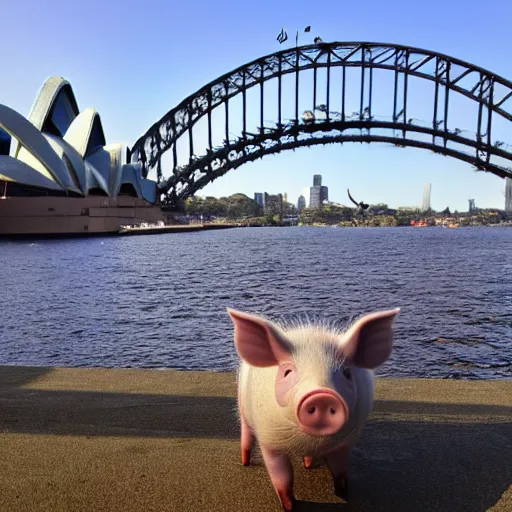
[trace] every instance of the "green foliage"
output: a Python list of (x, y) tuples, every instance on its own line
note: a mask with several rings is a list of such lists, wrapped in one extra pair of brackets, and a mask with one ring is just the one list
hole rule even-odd
[(346, 207), (342, 207), (331, 205), (325, 205), (320, 208), (304, 208), (300, 213), (299, 218), (299, 222), (305, 225), (324, 224), (336, 224), (345, 221), (351, 221), (354, 216), (354, 209)]
[[(373, 205), (366, 212), (364, 216), (354, 208), (344, 207), (327, 204), (319, 208), (304, 208), (299, 215), (299, 225), (337, 225), (341, 227), (364, 226), (410, 226), (412, 221), (426, 220), (429, 225), (433, 225), (436, 219), (452, 217), (450, 221), (462, 226), (467, 226), (497, 224), (512, 219), (511, 214), (500, 210), (492, 209), (479, 209), (474, 213), (459, 213), (455, 211), (451, 214), (449, 206), (440, 213), (403, 210), (390, 210), (386, 204)], [(282, 215), (298, 215), (294, 204), (282, 202), (282, 212), (278, 201), (270, 202), (265, 210), (255, 201), (244, 194), (235, 194), (228, 197), (217, 198), (213, 197), (190, 197), (184, 203), (184, 210), (187, 215), (194, 216), (203, 215), (206, 221), (216, 216), (218, 222), (234, 222), (254, 226), (268, 226), (283, 225)]]
[(371, 217), (368, 221), (370, 226), (377, 227), (393, 227), (398, 225), (397, 220), (395, 216), (387, 215), (382, 215), (378, 216)]
[(262, 207), (254, 200), (243, 194), (235, 194), (231, 196), (219, 198), (211, 197), (202, 198), (194, 196), (187, 199), (185, 203), (185, 213), (189, 215), (203, 215), (207, 217), (213, 216), (220, 217), (224, 217), (230, 219), (241, 219), (247, 217), (257, 217), (263, 214)]

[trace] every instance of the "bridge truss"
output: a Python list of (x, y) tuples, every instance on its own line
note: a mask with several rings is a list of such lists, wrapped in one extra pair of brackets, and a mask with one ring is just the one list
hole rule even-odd
[[(130, 160), (142, 162), (145, 177), (152, 170), (156, 171), (158, 185), (164, 204), (176, 205), (215, 179), (247, 162), (281, 151), (319, 144), (351, 142), (381, 142), (426, 149), (467, 162), (479, 170), (490, 172), (500, 177), (512, 177), (512, 147), (493, 138), (493, 121), (498, 117), (512, 122), (512, 83), (493, 73), (463, 61), (441, 54), (404, 46), (375, 43), (347, 43), (337, 42), (304, 46), (278, 52), (256, 60), (218, 78), (184, 100), (150, 128), (133, 146)], [(408, 116), (408, 84), (411, 76), (434, 82), (431, 122), (419, 124)], [(379, 118), (373, 112), (374, 70), (388, 70), (394, 77), (392, 118)], [(477, 103), (476, 130), (472, 132), (449, 128), (450, 98), (453, 93), (458, 93)], [(264, 127), (265, 85), (269, 80), (277, 80), (277, 117), (274, 127)], [(359, 108), (357, 112), (349, 111), (346, 105), (347, 72), (349, 68), (360, 68)], [(254, 134), (247, 131), (248, 90), (259, 85), (260, 123)], [(307, 70), (313, 71), (312, 110), (303, 112), (299, 111), (299, 95), (302, 73)], [(294, 115), (292, 120), (283, 118), (283, 76), (294, 75)], [(230, 134), (230, 100), (240, 95), (242, 99), (242, 132), (234, 139)], [(206, 116), (208, 129), (208, 146), (202, 156), (194, 153), (194, 125)], [(224, 143), (214, 147), (212, 111), (223, 106), (225, 110)], [(177, 142), (182, 137), (188, 137), (188, 158), (183, 164), (178, 162)], [(162, 155), (170, 150), (172, 154), (172, 169), (169, 177), (163, 177)], [(331, 69), (341, 67), (341, 89), (331, 86)], [(336, 95), (341, 96), (341, 112), (332, 111), (330, 103)], [(325, 87), (325, 104), (317, 105), (319, 91)], [(325, 68), (326, 82), (319, 83), (318, 72)], [(417, 140), (413, 134), (422, 134), (423, 140)], [(314, 114), (319, 111), (324, 115), (320, 118)]]

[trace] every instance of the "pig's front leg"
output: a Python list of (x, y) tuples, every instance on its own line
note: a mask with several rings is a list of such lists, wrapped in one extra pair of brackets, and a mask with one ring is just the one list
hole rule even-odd
[(254, 434), (251, 428), (246, 421), (242, 413), (240, 414), (241, 420), (241, 454), (242, 464), (245, 466), (249, 466), (251, 461), (251, 452), (254, 444), (255, 438)]
[(292, 511), (295, 501), (293, 493), (293, 469), (289, 457), (285, 454), (277, 452), (262, 446), (261, 449), (265, 465), (275, 490), (281, 502), (282, 507), (284, 511), (288, 512)]
[(337, 496), (345, 500), (348, 498), (348, 485), (347, 478), (349, 457), (352, 444), (345, 444), (332, 451), (325, 457), (326, 463), (332, 475), (334, 487), (334, 491)]

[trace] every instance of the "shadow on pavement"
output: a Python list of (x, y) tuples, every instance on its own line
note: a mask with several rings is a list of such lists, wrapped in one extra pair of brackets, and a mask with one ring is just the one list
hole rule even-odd
[[(482, 512), (493, 506), (512, 483), (512, 407), (487, 405), (442, 404), (428, 402), (376, 401), (373, 416), (366, 426), (363, 437), (352, 453), (350, 475), (350, 497), (348, 503), (325, 503), (334, 500), (330, 477), (324, 466), (307, 471), (296, 461), (295, 484), (296, 497), (301, 498), (296, 511), (368, 510), (373, 511), (447, 511)], [(260, 458), (256, 452), (253, 468), (241, 468), (238, 458), (239, 427), (236, 415), (236, 403), (234, 397), (165, 395), (28, 389), (18, 387), (40, 375), (39, 369), (28, 369), (17, 377), (3, 367), (0, 385), (0, 433), (60, 436), (89, 436), (93, 438), (126, 437), (141, 443), (151, 439), (201, 438), (201, 450), (192, 442), (184, 455), (197, 470), (196, 478), (210, 484), (199, 486), (205, 494), (201, 501), (213, 500), (219, 488), (232, 486), (233, 501), (244, 502), (244, 489), (236, 483), (242, 478), (247, 486), (256, 485), (254, 477), (263, 485), (271, 486)], [(205, 444), (215, 452), (215, 443), (234, 440), (234, 448), (222, 453), (230, 459), (223, 462), (226, 474), (217, 482), (218, 463), (205, 455)], [(171, 460), (158, 463), (169, 464), (169, 472), (178, 483), (184, 476)]]

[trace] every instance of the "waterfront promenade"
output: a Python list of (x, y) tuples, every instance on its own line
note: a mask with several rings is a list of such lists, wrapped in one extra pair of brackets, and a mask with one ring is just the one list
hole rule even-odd
[[(235, 410), (236, 383), (234, 373), (190, 372), (146, 370), (66, 369), (14, 367), (0, 367), (0, 510), (5, 511), (201, 511), (280, 511), (279, 504), (258, 453), (251, 468), (241, 466), (239, 456), (239, 430)], [(324, 467), (308, 471), (296, 464), (295, 489), (300, 511), (366, 510), (371, 511), (511, 511), (512, 503), (512, 381), (472, 381), (405, 379), (377, 379), (375, 410), (352, 457), (351, 498), (347, 505), (333, 496), (329, 474)]]

